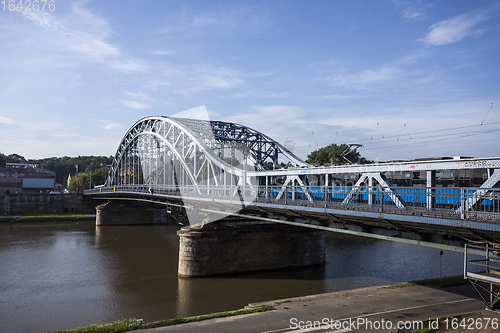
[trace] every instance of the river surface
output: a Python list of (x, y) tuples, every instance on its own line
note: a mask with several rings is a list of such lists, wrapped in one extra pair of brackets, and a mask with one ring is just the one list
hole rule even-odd
[[(96, 227), (93, 222), (53, 222), (46, 223), (0, 224), (0, 332), (44, 332), (110, 322), (127, 318), (142, 318), (147, 322), (169, 318), (189, 316), (242, 308), (249, 303), (415, 280), (440, 277), (440, 250), (399, 243), (331, 233), (326, 233), (326, 250), (327, 262), (326, 266), (275, 272), (260, 273), (211, 278), (177, 278), (178, 250), (177, 226), (116, 226)], [(443, 276), (463, 274), (463, 255), (446, 250), (442, 258)]]

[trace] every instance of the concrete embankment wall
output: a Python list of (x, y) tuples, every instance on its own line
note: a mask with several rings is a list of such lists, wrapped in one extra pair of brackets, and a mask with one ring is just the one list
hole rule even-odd
[(251, 225), (211, 230), (183, 228), (178, 233), (180, 239), (178, 275), (185, 277), (192, 277), (245, 272), (325, 264), (325, 240), (323, 231), (305, 228), (277, 225)]
[(96, 207), (96, 225), (104, 226), (105, 225), (129, 225), (152, 224), (165, 224), (169, 222), (169, 215), (165, 206), (163, 205), (151, 204), (129, 201), (117, 201), (107, 202)]
[(82, 194), (76, 195), (68, 195), (32, 194), (2, 194), (0, 197), (0, 214), (5, 215), (20, 215), (34, 213), (93, 213), (95, 203), (84, 198)]

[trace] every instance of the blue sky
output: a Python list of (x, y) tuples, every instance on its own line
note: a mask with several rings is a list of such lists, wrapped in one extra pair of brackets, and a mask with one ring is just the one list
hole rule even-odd
[(151, 115), (170, 115), (202, 105), (206, 106), (211, 119), (237, 122), (263, 132), (281, 142), (294, 142), (294, 152), (304, 159), (309, 152), (331, 143), (356, 143), (365, 145), (359, 152), (367, 158), (379, 161), (442, 156), (464, 156), (487, 157), (500, 155), (500, 3), (496, 1), (319, 1), (175, 1), (143, 0), (69, 1), (55, 0), (55, 10), (23, 11), (0, 8), (0, 153), (17, 153), (28, 158), (88, 155), (113, 155), (123, 135), (140, 118)]

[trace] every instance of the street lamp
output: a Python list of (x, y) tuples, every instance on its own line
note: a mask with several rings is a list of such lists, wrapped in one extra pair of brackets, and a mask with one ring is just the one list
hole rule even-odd
[(76, 171), (76, 178), (77, 176), (76, 181), (76, 194), (78, 194), (78, 164), (75, 165)]

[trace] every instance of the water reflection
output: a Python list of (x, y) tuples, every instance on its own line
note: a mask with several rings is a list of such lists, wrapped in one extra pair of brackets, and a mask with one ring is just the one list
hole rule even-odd
[[(326, 233), (326, 266), (208, 278), (177, 278), (178, 252), (177, 226), (107, 226), (95, 227), (93, 223), (65, 223), (0, 225), (0, 327), (0, 331), (39, 332), (110, 322), (124, 318), (142, 318), (149, 321), (236, 309), (253, 302), (277, 299), (434, 277), (439, 277), (440, 250), (385, 241)], [(459, 275), (462, 271), (462, 254), (445, 252), (443, 259), (443, 275)]]
[[(225, 276), (198, 278), (178, 278), (178, 293), (177, 316), (181, 317), (218, 311), (232, 310), (241, 308), (250, 303), (261, 301), (279, 299), (310, 294), (322, 293), (324, 289), (325, 266), (302, 269), (294, 269), (283, 271), (254, 273)], [(220, 299), (225, 299), (221, 303)]]
[(107, 309), (109, 318), (138, 318), (151, 319), (170, 318), (175, 314), (177, 293), (178, 238), (176, 234), (178, 227), (164, 226), (102, 226), (95, 229), (96, 244), (99, 250), (106, 260), (114, 273), (109, 283), (113, 291), (113, 296), (110, 300), (111, 304)]

